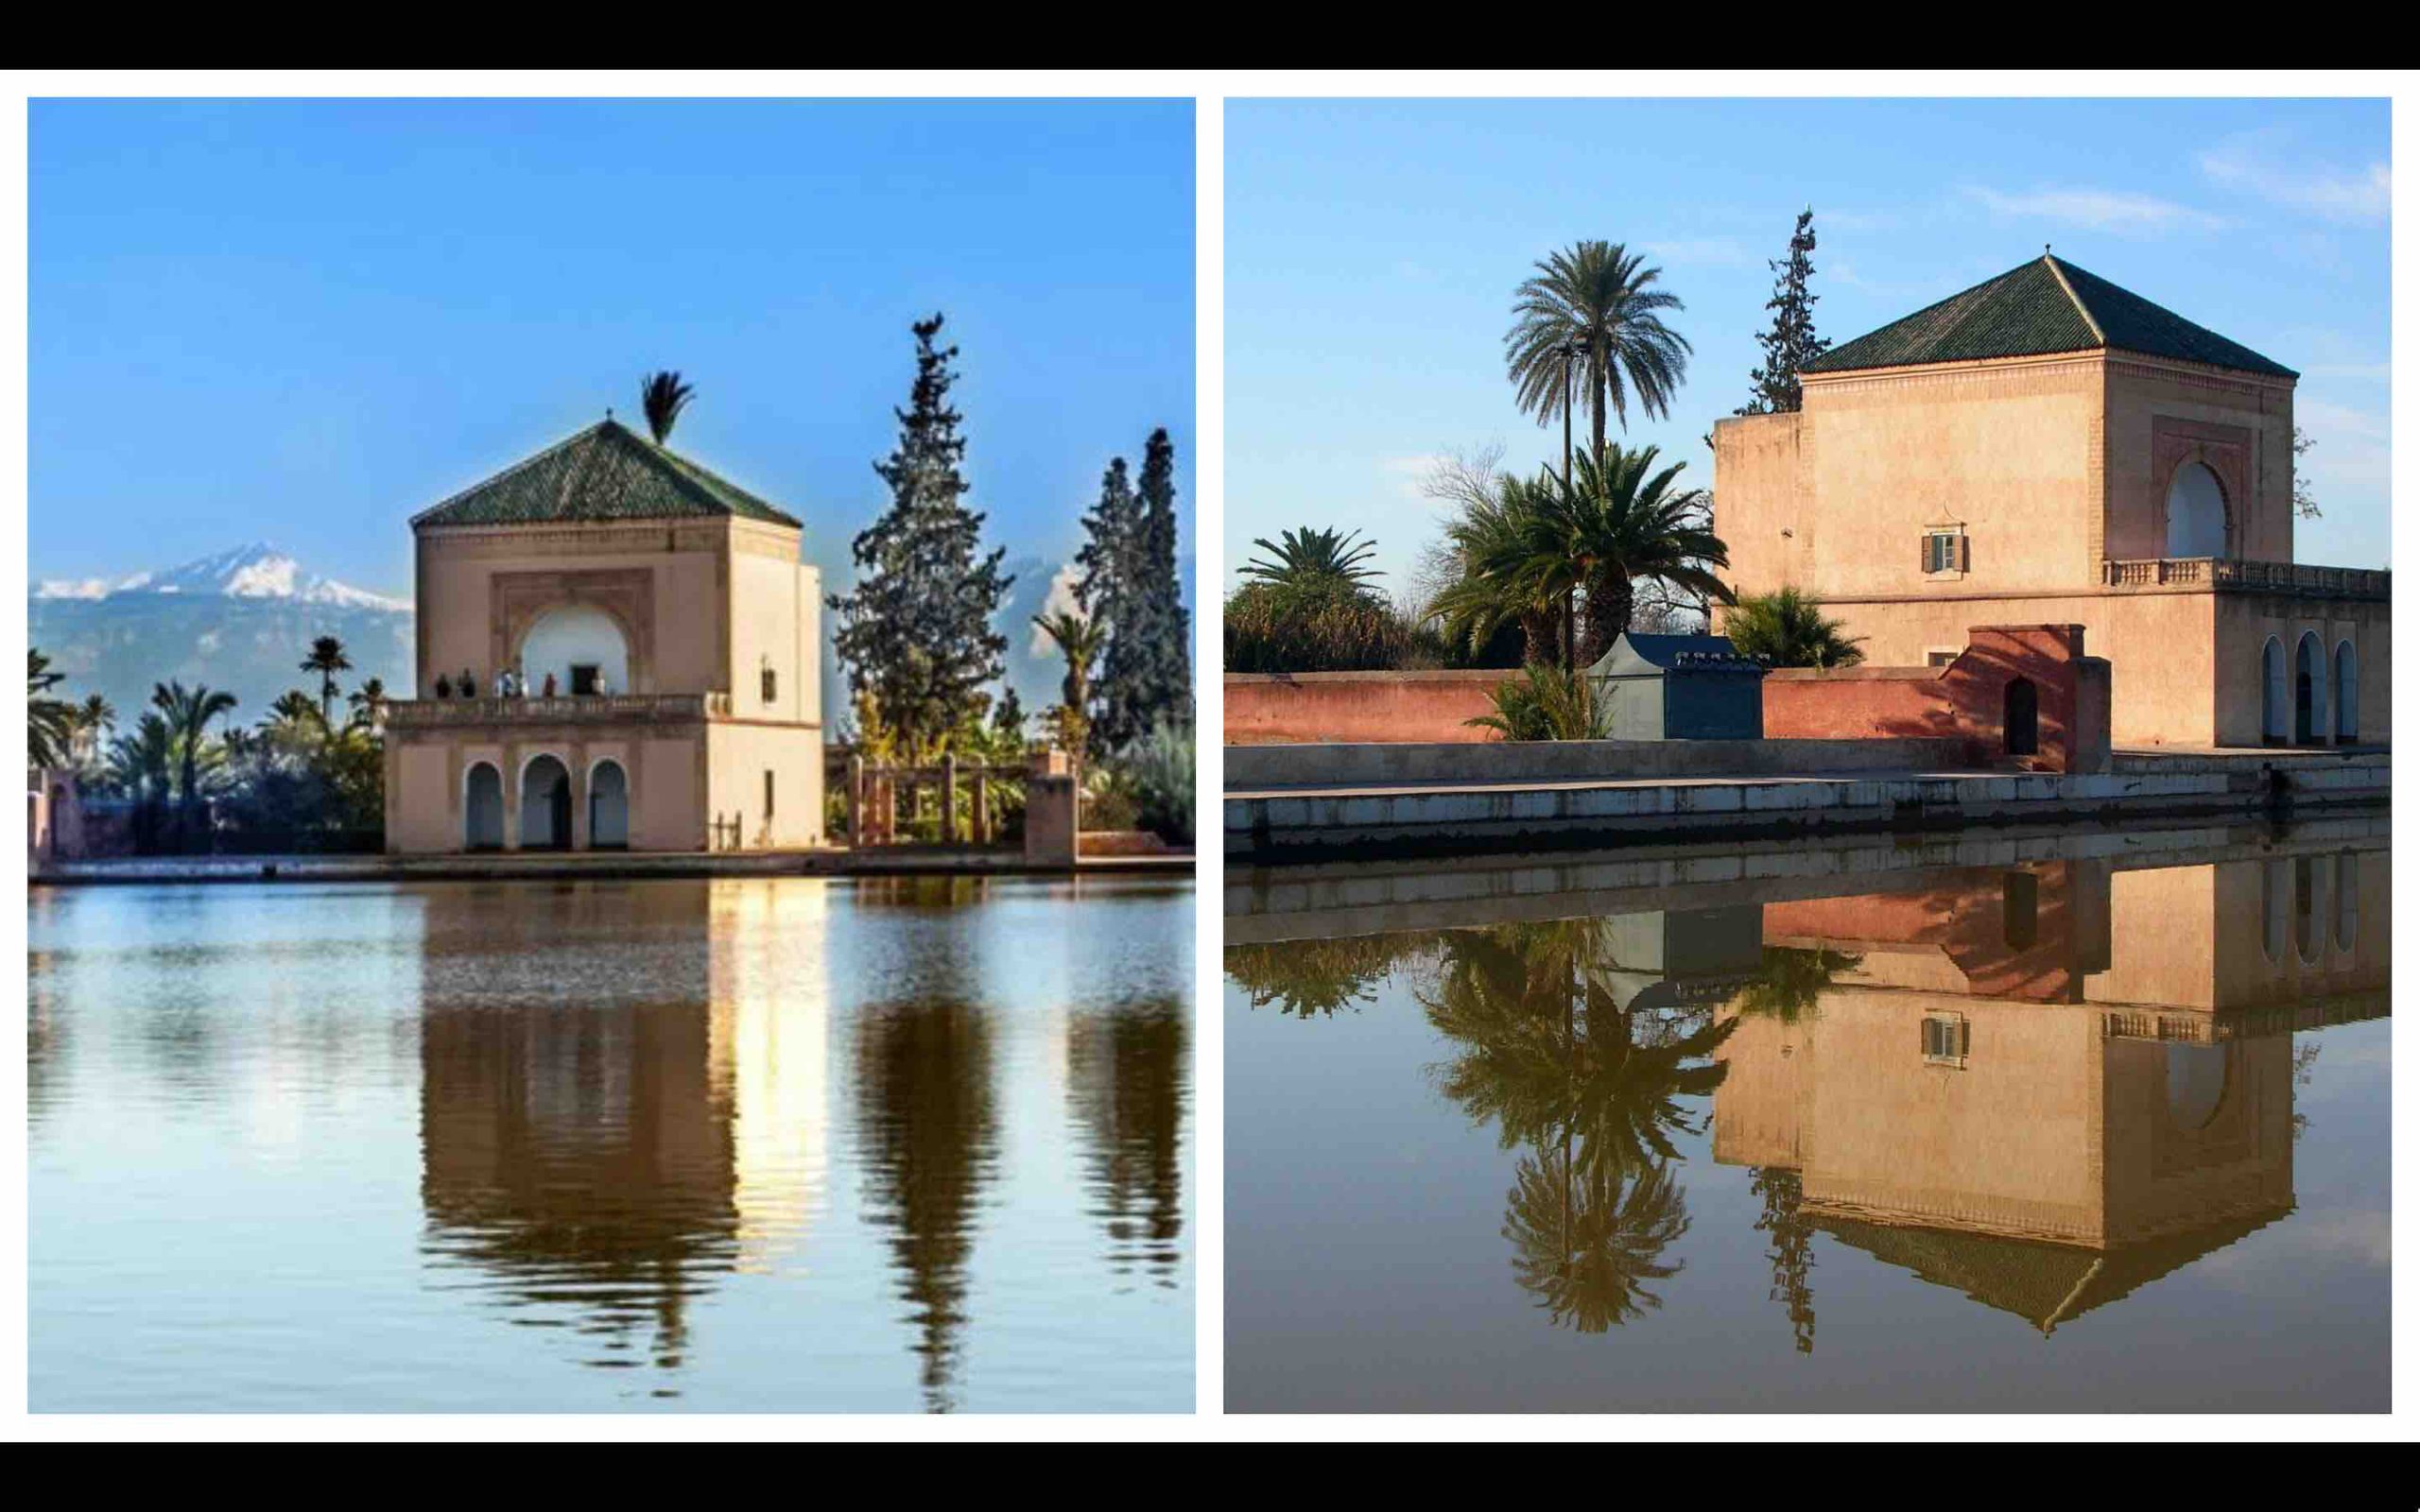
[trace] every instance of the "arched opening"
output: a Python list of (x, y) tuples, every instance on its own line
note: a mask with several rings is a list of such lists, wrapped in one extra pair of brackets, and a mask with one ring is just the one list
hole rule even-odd
[(553, 609), (539, 617), (523, 639), (518, 665), (529, 695), (545, 695), (549, 677), (557, 696), (582, 696), (631, 692), (627, 645), (620, 625), (611, 614), (593, 605), (573, 604)]
[(2315, 635), (2306, 633), (2298, 642), (2295, 656), (2293, 691), (2294, 708), (2293, 741), (2296, 745), (2310, 745), (2321, 740), (2326, 728), (2322, 702), (2324, 689), (2320, 644)]
[(2228, 1045), (2172, 1040), (2165, 1046), (2168, 1108), (2174, 1127), (2186, 1132), (2199, 1131), (2208, 1125), (2222, 1107), (2230, 1079), (2231, 1058)]
[(2281, 858), (2262, 863), (2260, 877), (2260, 902), (2262, 917), (2262, 947), (2265, 956), (2272, 962), (2281, 961), (2286, 948), (2288, 879), (2286, 873), (2287, 862)]
[(2029, 679), (2014, 678), (2005, 685), (2003, 699), (2003, 729), (2006, 754), (2013, 756), (2036, 754), (2038, 747), (2038, 689)]
[(2286, 713), (2287, 697), (2285, 661), (2282, 645), (2278, 638), (2271, 637), (2264, 644), (2262, 654), (2262, 713), (2261, 733), (2264, 740), (2282, 741), (2287, 737)]
[(2214, 558), (2226, 556), (2226, 509), (2223, 490), (2214, 471), (2199, 461), (2187, 461), (2173, 475), (2168, 495), (2166, 556), (2172, 558)]
[(505, 807), (500, 774), (494, 765), (481, 761), (471, 765), (466, 775), (464, 812), (464, 845), (470, 850), (501, 850), (505, 840)]
[(590, 775), (588, 828), (590, 850), (621, 850), (629, 848), (628, 783), (623, 768), (617, 762), (606, 760), (598, 762)]
[(520, 834), (521, 850), (562, 850), (571, 844), (571, 799), (569, 774), (562, 763), (552, 755), (539, 755), (525, 766), (522, 778)]
[(2335, 945), (2340, 953), (2350, 954), (2353, 949), (2359, 921), (2358, 856), (2353, 850), (2344, 850), (2338, 853), (2335, 865)]
[(2317, 961), (2324, 939), (2317, 896), (2317, 869), (2315, 857), (2300, 856), (2293, 862), (2293, 937), (2297, 954), (2306, 962)]
[(2338, 643), (2333, 659), (2333, 679), (2335, 690), (2335, 733), (2340, 742), (2355, 742), (2358, 738), (2358, 702), (2359, 691), (2357, 656), (2353, 644), (2347, 640)]

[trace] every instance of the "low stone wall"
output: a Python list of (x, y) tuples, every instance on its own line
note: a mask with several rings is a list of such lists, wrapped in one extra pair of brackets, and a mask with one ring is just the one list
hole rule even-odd
[(1477, 744), (1495, 741), (1495, 731), (1469, 726), (1467, 720), (1494, 713), (1491, 691), (1513, 673), (1490, 670), (1410, 672), (1377, 671), (1288, 674), (1229, 674), (1224, 677), (1224, 741), (1230, 747), (1317, 743), (1383, 743)]
[[(1925, 736), (1953, 739), (1963, 748), (1957, 765), (2065, 772), (2106, 772), (2109, 761), (2110, 685), (2108, 662), (2083, 654), (2084, 628), (2074, 625), (2008, 625), (1972, 627), (1966, 648), (1948, 663), (1939, 667), (1858, 666), (1834, 670), (1779, 669), (1768, 674), (1763, 683), (1765, 733), (1770, 737), (1841, 739)], [(2011, 685), (2029, 682), (2034, 699), (2032, 751), (2012, 754), (2008, 721)]]
[(1501, 784), (1524, 782), (1791, 776), (1881, 771), (1906, 772), (1953, 768), (1962, 765), (1962, 744), (1955, 739), (1885, 738), (1850, 740), (1627, 741), (1500, 742), (1488, 745), (1413, 743), (1230, 747), (1224, 751), (1225, 787), (1230, 792), (1280, 788)]

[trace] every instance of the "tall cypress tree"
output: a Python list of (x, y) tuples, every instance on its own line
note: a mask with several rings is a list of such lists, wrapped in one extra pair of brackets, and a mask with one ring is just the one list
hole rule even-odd
[(985, 515), (966, 508), (961, 415), (947, 404), (958, 349), (935, 345), (944, 318), (939, 314), (912, 325), (917, 343), (917, 371), (908, 409), (895, 412), (902, 427), (897, 448), (874, 468), (892, 491), (890, 508), (852, 542), (857, 579), (850, 593), (827, 600), (839, 618), (834, 649), (855, 690), (873, 693), (880, 719), (902, 740), (911, 760), (929, 756), (967, 717), (979, 715), (988, 698), (983, 687), (1000, 677), (1007, 640), (992, 623), (1013, 578), (999, 572), (1005, 547), (978, 556), (978, 541)]
[[(1103, 474), (1099, 497), (1082, 521), (1088, 539), (1075, 558), (1080, 574), (1075, 592), (1087, 618), (1107, 627), (1111, 646), (1136, 619), (1142, 533), (1141, 507), (1131, 483), (1124, 457), (1113, 457)], [(1080, 711), (1091, 723), (1087, 755), (1098, 760), (1110, 749), (1101, 728), (1101, 707), (1107, 696), (1108, 660), (1093, 681), (1093, 708)]]
[(1798, 215), (1787, 260), (1768, 264), (1777, 275), (1774, 292), (1766, 308), (1773, 313), (1772, 326), (1758, 337), (1766, 361), (1751, 373), (1754, 398), (1734, 413), (1746, 415), (1798, 411), (1801, 406), (1800, 369), (1828, 350), (1830, 342), (1814, 335), (1812, 306), (1818, 298), (1808, 289), (1813, 268), (1810, 254), (1817, 245), (1810, 206)]
[(1164, 427), (1148, 439), (1123, 548), (1111, 551), (1115, 607), (1100, 682), (1102, 710), (1095, 727), (1098, 751), (1111, 751), (1150, 733), (1155, 723), (1188, 723), (1191, 705), (1187, 614), (1183, 607), (1176, 567), (1177, 526), (1172, 442)]

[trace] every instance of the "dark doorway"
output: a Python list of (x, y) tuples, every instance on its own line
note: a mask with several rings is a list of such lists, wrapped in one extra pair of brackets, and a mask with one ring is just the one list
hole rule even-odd
[(2295, 659), (2293, 743), (2297, 745), (2314, 744), (2319, 738), (2315, 706), (2319, 674), (2317, 664), (2317, 640), (2307, 635), (2298, 644)]
[(2038, 939), (2039, 878), (2031, 872), (2016, 871), (2004, 874), (2002, 889), (2003, 918), (2003, 941), (2013, 952), (2031, 949)]
[(520, 845), (523, 850), (566, 850), (571, 842), (571, 796), (569, 775), (562, 764), (550, 754), (535, 758), (525, 769), (522, 786)]
[(2015, 756), (2038, 754), (2038, 690), (2029, 679), (2017, 678), (2007, 682), (2004, 692), (2003, 725), (2006, 755)]

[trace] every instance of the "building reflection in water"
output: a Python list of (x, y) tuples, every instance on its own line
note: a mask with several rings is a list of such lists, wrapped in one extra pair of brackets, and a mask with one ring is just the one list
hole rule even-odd
[[(474, 887), (432, 887), (426, 897), (422, 1016), (424, 1253), (446, 1275), (464, 1275), (530, 1326), (568, 1327), (596, 1340), (592, 1366), (678, 1371), (688, 1356), (690, 1305), (738, 1266), (766, 1266), (804, 1239), (824, 1182), (826, 981), (821, 970), (822, 885), (568, 885), (548, 890)], [(658, 1394), (677, 1393), (668, 1373)]]
[(1769, 902), (1761, 911), (1768, 949), (1826, 963), (1810, 1011), (1782, 1013), (1748, 993), (1730, 1007), (1714, 1122), (1716, 1161), (1754, 1168), (1773, 1269), (1772, 1297), (1785, 1307), (1802, 1349), (1811, 1348), (1816, 1315), (1807, 1245), (1814, 1231), (2025, 1319), (2046, 1333), (2292, 1211), (2296, 1031), (2387, 1011), (2387, 851), (2371, 849), (2140, 870), (2078, 861), (1931, 878), (1924, 888), (1877, 896)]
[(1181, 1133), (1184, 1117), (1188, 1037), (1184, 1005), (1172, 998), (1154, 998), (1075, 1014), (1067, 1032), (1067, 1096), (1070, 1114), (1082, 1144), (1089, 1209), (1107, 1232), (1112, 1273), (1129, 1276), (1139, 1269), (1156, 1284), (1172, 1288), (1182, 1251)]
[(1451, 1053), (1432, 1073), (1441, 1091), (1519, 1155), (1502, 1225), (1518, 1281), (1558, 1325), (1596, 1332), (1642, 1315), (1682, 1263), (1668, 1252), (1689, 1225), (1674, 1139), (1708, 1131), (1716, 1162), (1750, 1168), (1772, 1287), (1802, 1353), (1816, 1341), (1814, 1236), (1819, 1233), (2050, 1331), (2291, 1211), (2296, 1032), (2387, 1013), (2388, 851), (2374, 846), (2132, 870), (2094, 860), (1921, 871), (1894, 891), (1228, 949), (1226, 970), (1255, 1006), (1315, 1020), (1374, 1001), (1374, 985), (1401, 969)]

